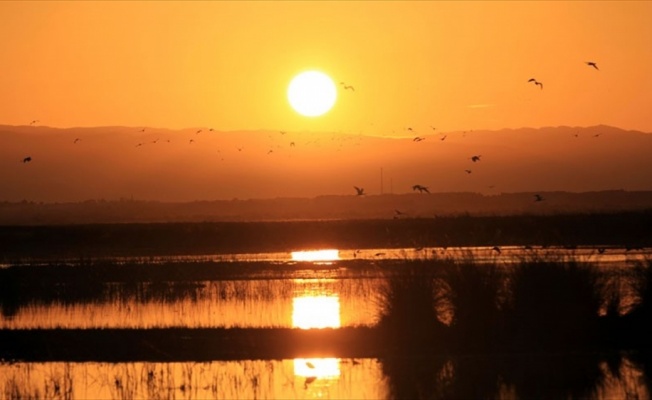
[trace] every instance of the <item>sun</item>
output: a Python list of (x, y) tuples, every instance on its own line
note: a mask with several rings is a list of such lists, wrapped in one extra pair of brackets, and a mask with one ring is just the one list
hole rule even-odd
[(336, 87), (332, 79), (327, 75), (318, 71), (306, 71), (295, 76), (289, 84), (287, 94), (289, 103), (295, 111), (304, 116), (309, 117), (315, 117), (323, 115), (331, 109), (335, 103), (337, 95)]

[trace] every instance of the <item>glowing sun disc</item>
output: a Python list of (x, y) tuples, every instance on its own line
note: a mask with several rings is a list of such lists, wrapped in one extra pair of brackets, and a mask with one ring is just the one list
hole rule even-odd
[(331, 109), (335, 103), (337, 95), (336, 87), (330, 76), (318, 71), (306, 71), (294, 77), (288, 87), (287, 95), (289, 103), (295, 111), (304, 116), (310, 117), (314, 117), (322, 115)]

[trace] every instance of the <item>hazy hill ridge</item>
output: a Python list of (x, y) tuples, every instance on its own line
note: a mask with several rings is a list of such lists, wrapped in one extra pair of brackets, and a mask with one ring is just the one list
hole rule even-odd
[(116, 201), (90, 201), (63, 203), (0, 202), (0, 225), (34, 225), (116, 223), (251, 221), (343, 220), (348, 219), (405, 219), (462, 216), (543, 215), (638, 212), (650, 212), (652, 208), (652, 192), (601, 191), (577, 193), (563, 192), (538, 192), (545, 200), (536, 202), (534, 193), (511, 193), (496, 195), (486, 195), (475, 193), (393, 194), (362, 196), (321, 196), (313, 198), (289, 198), (179, 202), (142, 201), (125, 199)]
[[(0, 201), (68, 202), (129, 199), (169, 202), (213, 200), (284, 198), (306, 198), (355, 195), (354, 186), (364, 187), (368, 195), (412, 193), (412, 185), (426, 186), (433, 193), (456, 192), (475, 192), (490, 195), (519, 192), (582, 192), (611, 190), (652, 191), (652, 134), (606, 126), (529, 128), (486, 131), (414, 133), (414, 137), (393, 138), (380, 132), (367, 135), (269, 131), (223, 132), (204, 127), (176, 130), (135, 127), (107, 127), (62, 129), (30, 126), (0, 126)], [(416, 135), (426, 140), (415, 141)], [(481, 156), (474, 162), (472, 156)]]

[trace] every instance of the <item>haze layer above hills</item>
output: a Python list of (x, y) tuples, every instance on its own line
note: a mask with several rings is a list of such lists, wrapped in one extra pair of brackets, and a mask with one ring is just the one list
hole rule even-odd
[[(223, 132), (202, 128), (179, 130), (126, 127), (106, 127), (61, 129), (33, 126), (0, 126), (0, 201), (66, 202), (129, 199), (177, 202), (208, 200), (315, 197), (333, 195), (356, 195), (353, 186), (363, 187), (367, 195), (412, 193), (414, 185), (426, 186), (431, 193), (458, 192), (475, 192), (490, 195), (503, 193), (564, 191), (577, 192), (612, 190), (641, 191), (652, 190), (652, 134), (603, 126), (456, 132), (401, 132), (402, 138), (348, 134), (268, 131)], [(474, 163), (472, 156), (481, 156)]]

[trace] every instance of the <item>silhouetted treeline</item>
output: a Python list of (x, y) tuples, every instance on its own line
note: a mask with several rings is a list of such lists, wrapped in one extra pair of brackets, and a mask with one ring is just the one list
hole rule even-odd
[[(504, 193), (492, 195), (469, 193), (393, 194), (362, 196), (321, 196), (313, 198), (285, 198), (267, 199), (202, 201), (178, 203), (121, 199), (117, 201), (95, 200), (73, 203), (38, 203), (26, 201), (14, 203), (0, 202), (0, 225), (43, 225), (66, 224), (154, 222), (260, 221), (283, 220), (361, 219), (422, 218), (457, 215), (547, 215), (554, 214), (638, 211), (652, 208), (652, 191), (618, 191), (609, 191), (574, 193), (568, 192)], [(535, 193), (543, 197), (544, 201), (535, 201)]]
[(632, 249), (652, 246), (652, 209), (636, 212), (495, 216), (477, 216), (465, 215), (430, 218), (261, 222), (170, 223), (64, 225), (60, 226), (0, 226), (0, 261), (9, 262), (21, 258), (87, 258), (113, 256), (133, 256), (256, 253), (261, 252), (286, 252), (304, 249), (335, 248), (339, 249), (471, 246), (497, 246), (512, 245), (563, 246), (571, 248), (578, 245), (617, 246)]

